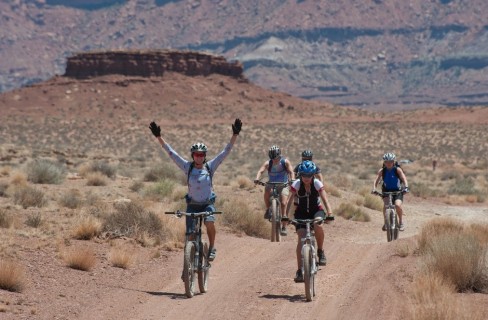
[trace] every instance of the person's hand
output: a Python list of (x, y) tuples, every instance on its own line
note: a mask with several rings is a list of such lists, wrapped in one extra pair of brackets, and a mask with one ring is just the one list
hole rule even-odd
[(410, 189), (409, 191), (409, 187), (405, 187), (402, 191), (404, 193), (409, 193)]
[(160, 126), (158, 126), (154, 121), (152, 122), (151, 122), (149, 127), (152, 133), (155, 137), (161, 137), (161, 130)]
[(254, 184), (257, 184), (261, 181), (257, 179), (256, 179), (252, 182), (254, 182)]
[(371, 192), (371, 194), (376, 194), (377, 190), (376, 192), (376, 189), (372, 189)]
[(242, 126), (242, 124), (241, 120), (237, 118), (237, 120), (236, 118), (234, 124), (232, 124), (232, 126), (233, 134), (238, 135), (241, 130)]

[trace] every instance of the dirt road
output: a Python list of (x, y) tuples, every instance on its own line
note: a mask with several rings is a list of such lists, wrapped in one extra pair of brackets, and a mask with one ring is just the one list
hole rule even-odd
[(397, 254), (399, 249), (407, 246), (414, 248), (413, 236), (424, 222), (440, 215), (457, 217), (462, 219), (488, 222), (487, 209), (476, 207), (457, 207), (430, 203), (419, 199), (406, 205), (408, 229), (401, 234), (401, 240), (395, 243), (386, 243), (386, 238), (381, 229), (381, 214), (372, 215), (373, 221), (368, 223), (351, 222), (338, 217), (334, 224), (326, 225), (326, 252), (328, 260), (327, 266), (321, 267), (316, 280), (317, 294), (315, 301), (306, 303), (304, 297), (304, 285), (295, 283), (292, 279), (297, 268), (295, 257), (296, 236), (291, 228), (288, 236), (280, 243), (272, 243), (266, 240), (247, 237), (241, 237), (222, 231), (218, 235), (218, 257), (212, 265), (208, 293), (198, 294), (189, 300), (185, 297), (183, 284), (180, 278), (182, 253), (176, 252), (169, 255), (166, 264), (155, 270), (148, 270), (136, 276), (117, 288), (112, 288), (100, 296), (98, 305), (82, 315), (84, 319), (283, 319), (408, 319), (408, 289), (417, 268), (414, 255), (403, 258)]

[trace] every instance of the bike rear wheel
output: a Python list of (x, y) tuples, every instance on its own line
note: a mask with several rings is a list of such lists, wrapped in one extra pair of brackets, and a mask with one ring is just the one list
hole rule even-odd
[(312, 251), (310, 245), (305, 245), (303, 249), (302, 255), (303, 263), (303, 272), (305, 287), (305, 292), (306, 300), (308, 301), (312, 301), (314, 294), (314, 275), (312, 272), (313, 261), (312, 260)]
[(395, 211), (394, 214), (395, 227), (393, 231), (393, 240), (397, 240), (399, 235), (399, 229), (398, 216)]
[(199, 289), (201, 293), (203, 293), (207, 292), (208, 288), (208, 283), (209, 271), (210, 265), (208, 261), (208, 244), (204, 242), (202, 243), (201, 241), (200, 246), (200, 252), (198, 274), (198, 279)]
[(387, 241), (390, 242), (393, 240), (393, 232), (392, 228), (393, 222), (392, 217), (393, 213), (391, 209), (388, 209), (386, 213), (387, 216), (386, 221), (386, 227)]
[(185, 293), (188, 298), (194, 297), (195, 277), (194, 267), (195, 259), (195, 251), (196, 253), (195, 243), (191, 242), (188, 242), (185, 247), (184, 252), (184, 265), (183, 278), (185, 285)]
[(278, 241), (277, 236), (276, 229), (279, 224), (279, 223), (277, 220), (277, 203), (276, 199), (272, 199), (271, 202), (271, 242), (275, 242)]

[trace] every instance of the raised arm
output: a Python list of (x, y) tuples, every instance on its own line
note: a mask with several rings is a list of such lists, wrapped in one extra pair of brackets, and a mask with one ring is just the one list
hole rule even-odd
[(185, 172), (188, 170), (190, 162), (189, 162), (182, 157), (171, 148), (162, 137), (161, 134), (161, 129), (159, 125), (157, 125), (154, 121), (152, 122), (151, 122), (149, 127), (152, 133), (156, 138), (160, 144), (163, 148), (168, 154), (172, 160), (176, 163), (179, 168)]

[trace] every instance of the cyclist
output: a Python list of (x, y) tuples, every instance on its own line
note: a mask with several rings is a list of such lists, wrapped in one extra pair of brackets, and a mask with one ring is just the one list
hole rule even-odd
[[(299, 177), (299, 173), (298, 169), (301, 163), (306, 160), (313, 161), (313, 153), (312, 151), (307, 149), (308, 150), (304, 150), (301, 155), (302, 162), (296, 165), (296, 166), (294, 169), (295, 178), (298, 179)], [(315, 177), (321, 181), (323, 184), (323, 177), (321, 173), (321, 170), (318, 165), (316, 165), (317, 171), (315, 175)]]
[[(403, 219), (403, 211), (402, 207), (403, 199), (403, 193), (408, 193), (409, 191), (407, 179), (403, 171), (397, 163), (395, 153), (385, 153), (383, 156), (383, 167), (378, 171), (377, 176), (374, 182), (372, 193), (376, 192), (376, 188), (379, 182), (383, 179), (382, 190), (384, 192), (402, 191), (402, 193), (393, 196), (393, 200), (399, 220), (399, 231), (405, 231), (405, 225)], [(384, 196), (383, 200), (384, 204), (383, 211), (385, 223), (381, 229), (386, 232), (386, 207), (389, 202), (389, 198)]]
[[(206, 160), (207, 146), (199, 142), (192, 145), (190, 149), (191, 153), (192, 161), (187, 161), (172, 149), (170, 145), (161, 137), (161, 128), (155, 122), (151, 122), (149, 127), (154, 135), (176, 165), (188, 175), (188, 193), (185, 198), (187, 203), (187, 212), (216, 211), (214, 207), (215, 199), (215, 195), (213, 191), (212, 180), (213, 175), (218, 167), (230, 152), (241, 130), (242, 124), (241, 119), (236, 119), (232, 126), (233, 134), (229, 144), (214, 158), (208, 161)], [(205, 218), (205, 224), (209, 240), (209, 252), (208, 260), (213, 261), (216, 256), (215, 242), (216, 232), (214, 223), (215, 219), (214, 214)], [(186, 217), (186, 232), (188, 233), (193, 231), (195, 227), (195, 220), (190, 217)]]
[[(294, 179), (294, 175), (290, 161), (281, 155), (281, 151), (279, 147), (273, 144), (268, 151), (269, 161), (265, 161), (257, 173), (255, 183), (259, 181), (264, 171), (268, 171), (269, 182), (281, 182), (285, 183)], [(287, 213), (285, 210), (289, 192), (288, 186), (283, 186), (278, 188), (278, 191), (281, 197), (280, 202), (281, 204), (280, 209), (283, 217), (287, 217)], [(264, 218), (269, 220), (271, 217), (270, 204), (271, 206), (270, 197), (272, 186), (267, 185), (264, 194), (264, 200), (266, 207)], [(281, 235), (286, 236), (287, 232), (285, 222), (282, 222)]]
[[(294, 217), (297, 219), (305, 219), (324, 218), (333, 214), (322, 182), (315, 177), (317, 168), (313, 161), (307, 160), (300, 164), (298, 171), (301, 177), (294, 181), (291, 186), (291, 195), (287, 204), (287, 210), (289, 210), (296, 194), (298, 198), (298, 205), (295, 210)], [(304, 282), (301, 267), (301, 239), (305, 236), (306, 230), (304, 225), (297, 225), (296, 229), (298, 237), (298, 241), (296, 251), (298, 269), (295, 278), (295, 282)], [(314, 230), (318, 249), (319, 265), (326, 266), (326, 257), (323, 249), (324, 239), (324, 231), (321, 225), (314, 224)], [(319, 200), (320, 198), (325, 207), (325, 212)]]

